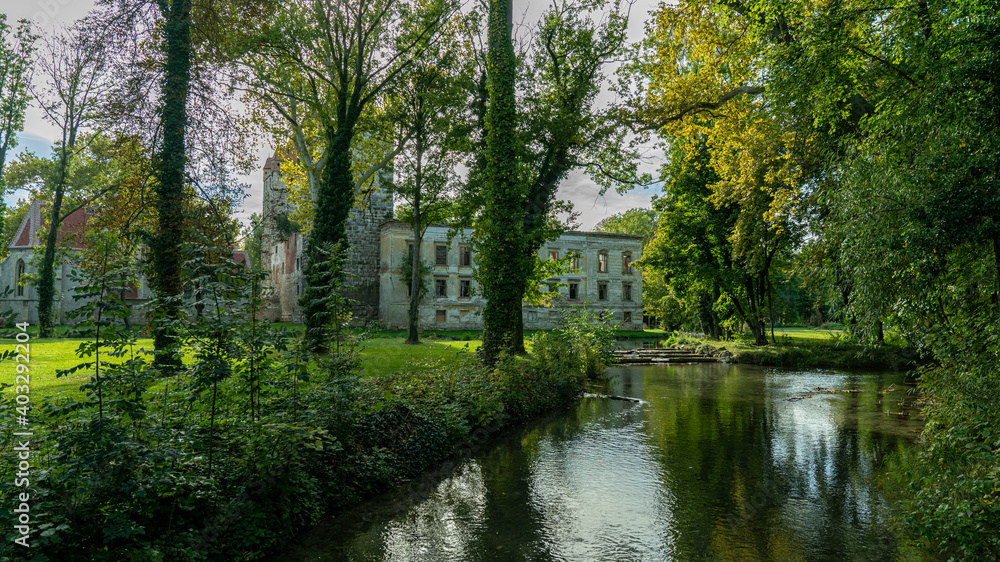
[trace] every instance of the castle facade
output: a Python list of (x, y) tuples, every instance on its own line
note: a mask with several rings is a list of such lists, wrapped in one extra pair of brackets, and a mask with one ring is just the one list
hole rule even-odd
[[(570, 231), (540, 248), (537, 255), (544, 260), (571, 257), (570, 273), (547, 280), (552, 296), (547, 306), (523, 306), (525, 329), (549, 329), (555, 327), (562, 309), (569, 306), (582, 306), (600, 313), (626, 330), (643, 329), (642, 296), (642, 275), (631, 265), (642, 256), (643, 237), (608, 233)], [(393, 219), (393, 198), (386, 190), (377, 187), (363, 206), (354, 208), (346, 226), (350, 252), (346, 261), (348, 296), (356, 301), (352, 311), (356, 322), (380, 321), (391, 328), (406, 327), (408, 320), (410, 282), (404, 275), (404, 265), (410, 254), (414, 240), (412, 226)], [(419, 307), (420, 327), (430, 329), (482, 329), (481, 312), (485, 304), (474, 277), (476, 259), (467, 230), (453, 233), (449, 225), (431, 225), (425, 230), (420, 250), (422, 260), (433, 269), (426, 279), (428, 290)], [(287, 199), (287, 187), (281, 180), (277, 157), (271, 157), (264, 166), (264, 234), (262, 264), (270, 270), (269, 283), (275, 293), (264, 316), (272, 321), (303, 322), (301, 309), (297, 302), (306, 288), (303, 273), (306, 241), (300, 233), (283, 234), (278, 224), (291, 211)]]

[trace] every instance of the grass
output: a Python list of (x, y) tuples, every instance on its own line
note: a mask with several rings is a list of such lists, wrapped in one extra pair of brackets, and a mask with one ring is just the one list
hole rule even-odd
[[(452, 359), (463, 353), (475, 352), (481, 344), (482, 330), (426, 330), (422, 335), (422, 343), (415, 345), (405, 344), (406, 330), (384, 330), (373, 333), (371, 338), (364, 341), (361, 353), (363, 375), (379, 376), (408, 369), (420, 364)], [(30, 340), (31, 391), (36, 398), (60, 394), (79, 399), (84, 397), (80, 385), (90, 380), (93, 370), (80, 371), (68, 376), (57, 377), (57, 371), (69, 369), (91, 358), (78, 358), (75, 352), (84, 339), (59, 337), (71, 330), (81, 330), (80, 326), (56, 326), (56, 339), (37, 339), (37, 325), (29, 328)], [(662, 330), (620, 331), (618, 337), (624, 339), (655, 339), (667, 337), (669, 333)], [(0, 365), (0, 384), (14, 382), (14, 362), (4, 360)], [(304, 330), (303, 324), (282, 323), (271, 326), (297, 331)], [(138, 348), (152, 349), (152, 338), (142, 338), (138, 340)], [(0, 349), (13, 349), (14, 339), (1, 339)], [(537, 331), (525, 331), (526, 340)], [(161, 388), (163, 383), (157, 383), (150, 391)], [(14, 389), (8, 388), (5, 392), (12, 393)]]
[(756, 346), (747, 334), (730, 341), (714, 341), (688, 335), (671, 338), (666, 342), (698, 349), (713, 355), (731, 354), (733, 362), (768, 366), (895, 369), (905, 368), (914, 358), (905, 353), (900, 345), (894, 344), (872, 347), (848, 341), (841, 330), (795, 327), (785, 327), (775, 330), (776, 343), (770, 343), (770, 331), (768, 331), (768, 346)]
[[(34, 399), (60, 394), (79, 399), (84, 397), (80, 385), (90, 380), (94, 370), (78, 371), (70, 375), (57, 377), (57, 371), (66, 370), (93, 359), (77, 357), (76, 350), (84, 339), (35, 339), (29, 341), (30, 388)], [(413, 363), (423, 363), (456, 357), (460, 353), (474, 352), (481, 345), (481, 341), (436, 341), (430, 337), (420, 345), (405, 344), (403, 338), (377, 337), (364, 342), (361, 353), (363, 373), (367, 375), (376, 376), (402, 370)], [(0, 361), (0, 384), (13, 384), (15, 380), (15, 364), (12, 360)], [(150, 337), (138, 340), (138, 348), (152, 349), (154, 343)], [(14, 349), (15, 342), (11, 339), (5, 339), (0, 342), (0, 350)], [(13, 393), (13, 387), (4, 389), (8, 393)], [(159, 387), (160, 383), (150, 390), (152, 391)]]
[[(90, 373), (81, 371), (67, 376), (57, 377), (57, 371), (69, 369), (87, 360), (76, 357), (76, 350), (83, 339), (31, 339), (29, 343), (30, 388), (33, 398), (37, 401), (40, 397), (53, 396), (60, 393), (82, 399), (83, 394), (78, 387), (90, 379)], [(0, 361), (0, 384), (11, 384), (15, 382), (15, 363), (11, 360)], [(13, 340), (5, 339), (2, 345), (3, 350), (14, 349)], [(6, 388), (3, 392), (13, 394), (13, 388)]]

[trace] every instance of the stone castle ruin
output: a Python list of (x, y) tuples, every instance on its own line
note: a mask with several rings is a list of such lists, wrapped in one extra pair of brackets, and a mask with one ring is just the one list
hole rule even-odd
[[(642, 256), (642, 237), (609, 233), (569, 231), (538, 250), (541, 259), (555, 259), (573, 255), (573, 271), (563, 277), (549, 280), (553, 297), (549, 306), (524, 306), (524, 326), (528, 329), (546, 329), (555, 327), (562, 308), (579, 305), (591, 309), (620, 324), (622, 329), (643, 329), (642, 277), (632, 264)], [(357, 302), (352, 308), (355, 323), (382, 322), (392, 328), (406, 326), (409, 303), (409, 280), (404, 278), (403, 269), (413, 243), (412, 227), (394, 219), (392, 196), (379, 180), (374, 191), (352, 210), (346, 228), (349, 246), (345, 267), (347, 274), (345, 295)], [(427, 280), (429, 289), (419, 308), (420, 326), (433, 329), (478, 329), (482, 327), (481, 311), (485, 304), (474, 277), (475, 257), (467, 232), (454, 233), (449, 225), (431, 225), (426, 229), (421, 247), (422, 259), (432, 268)], [(281, 178), (279, 156), (267, 158), (263, 171), (264, 182), (262, 266), (269, 269), (268, 283), (275, 291), (264, 316), (272, 321), (303, 322), (302, 313), (298, 301), (305, 289), (304, 268), (306, 241), (287, 219), (292, 209), (288, 199), (288, 188)]]

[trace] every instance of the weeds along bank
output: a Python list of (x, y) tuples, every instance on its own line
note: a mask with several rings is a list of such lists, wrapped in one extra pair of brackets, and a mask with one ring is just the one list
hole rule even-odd
[(563, 330), (535, 337), (532, 356), (506, 359), (493, 368), (483, 367), (470, 352), (416, 364), (379, 376), (359, 376), (359, 339), (345, 330), (333, 330), (334, 352), (318, 358), (301, 351), (298, 335), (251, 322), (258, 304), (258, 277), (222, 264), (202, 263), (199, 287), (203, 308), (181, 335), (176, 353), (184, 357), (183, 370), (167, 378), (154, 370), (116, 315), (125, 314), (113, 291), (103, 291), (104, 304), (87, 309), (103, 326), (98, 338), (80, 346), (81, 370), (92, 374), (81, 398), (47, 399), (33, 396), (30, 482), (22, 486), (17, 477), (15, 432), (22, 432), (9, 391), (3, 394), (0, 417), (4, 448), (0, 453), (0, 498), (12, 522), (22, 494), (28, 493), (26, 547), (15, 542), (21, 531), (5, 524), (0, 559), (102, 560), (253, 560), (274, 550), (329, 511), (352, 503), (439, 464), (473, 438), (574, 400), (581, 390), (588, 372), (601, 372), (610, 357), (611, 341), (599, 323), (585, 316), (568, 319)]
[(912, 368), (917, 358), (915, 353), (900, 343), (891, 342), (880, 346), (863, 345), (833, 334), (822, 339), (796, 338), (778, 335), (775, 342), (766, 346), (759, 346), (743, 341), (725, 342), (694, 337), (676, 332), (669, 335), (663, 343), (664, 347), (673, 347), (689, 349), (718, 358), (725, 362), (765, 366), (803, 368), (861, 368), (895, 370)]

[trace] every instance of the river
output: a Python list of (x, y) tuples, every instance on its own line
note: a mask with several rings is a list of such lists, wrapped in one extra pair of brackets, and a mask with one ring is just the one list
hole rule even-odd
[(506, 432), (443, 473), (432, 475), (320, 523), (276, 559), (286, 560), (407, 561), (577, 560), (581, 561), (690, 560), (894, 560), (898, 555), (895, 537), (887, 526), (895, 508), (877, 483), (889, 456), (913, 446), (922, 422), (914, 405), (913, 382), (900, 373), (847, 372), (840, 370), (796, 370), (710, 363), (689, 365), (629, 366), (610, 370), (609, 394), (640, 398), (641, 402), (586, 397), (573, 407), (525, 427)]

